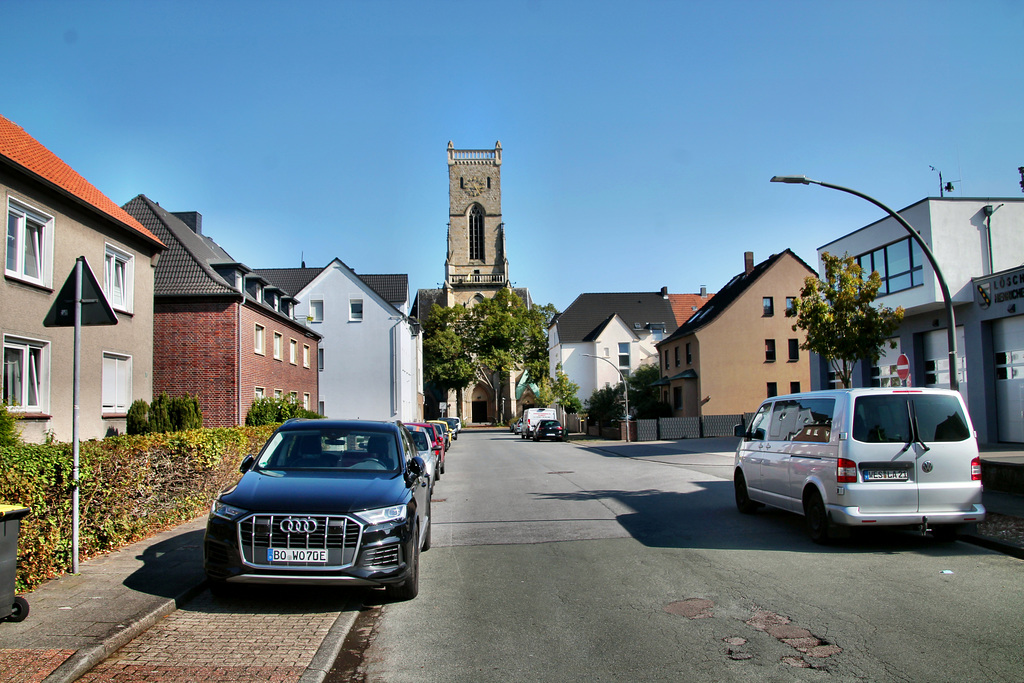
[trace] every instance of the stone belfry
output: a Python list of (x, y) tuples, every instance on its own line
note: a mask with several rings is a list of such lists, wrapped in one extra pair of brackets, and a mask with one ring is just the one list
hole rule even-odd
[(444, 301), (447, 306), (458, 304), (472, 306), (476, 301), (492, 297), (500, 288), (510, 286), (501, 203), (501, 174), (502, 152), (500, 140), (492, 150), (458, 150), (450, 140), (447, 149), (447, 160), (449, 172), (449, 213), (447, 254), (445, 264)]

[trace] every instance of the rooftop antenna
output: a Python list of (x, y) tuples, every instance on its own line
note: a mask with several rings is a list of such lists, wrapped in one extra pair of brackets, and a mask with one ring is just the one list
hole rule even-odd
[(939, 177), (940, 193), (940, 198), (944, 197), (944, 192), (952, 192), (954, 188), (953, 182), (960, 182), (960, 180), (956, 181), (951, 181), (943, 183), (943, 179), (941, 171), (930, 165), (929, 168), (934, 171), (938, 173)]

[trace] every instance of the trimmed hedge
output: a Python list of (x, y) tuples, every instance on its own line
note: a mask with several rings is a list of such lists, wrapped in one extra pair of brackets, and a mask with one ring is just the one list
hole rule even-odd
[[(248, 454), (258, 452), (277, 425), (206, 429), (170, 433), (122, 436), (80, 443), (80, 511), (79, 552), (81, 559), (115, 549), (205, 513), (217, 492), (238, 480), (238, 463)], [(71, 568), (72, 541), (72, 448), (70, 443), (0, 445), (0, 502), (28, 506), (32, 513), (21, 520), (16, 585), (18, 591), (26, 591)]]

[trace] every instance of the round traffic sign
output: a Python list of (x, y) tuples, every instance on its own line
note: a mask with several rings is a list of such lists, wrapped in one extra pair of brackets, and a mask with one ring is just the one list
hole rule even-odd
[(900, 354), (897, 360), (896, 369), (897, 375), (901, 381), (906, 381), (910, 375), (910, 366), (909, 359), (906, 354)]

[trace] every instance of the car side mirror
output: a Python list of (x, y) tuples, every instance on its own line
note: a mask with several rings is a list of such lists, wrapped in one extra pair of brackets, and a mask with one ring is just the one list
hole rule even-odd
[(426, 470), (426, 465), (422, 457), (416, 455), (408, 461), (407, 476), (407, 480), (410, 485), (423, 476)]
[(255, 457), (252, 455), (247, 455), (240, 464), (239, 471), (243, 473), (247, 472), (251, 469), (255, 462)]
[(747, 436), (746, 429), (744, 424), (741, 423), (734, 426), (734, 436), (744, 438)]

